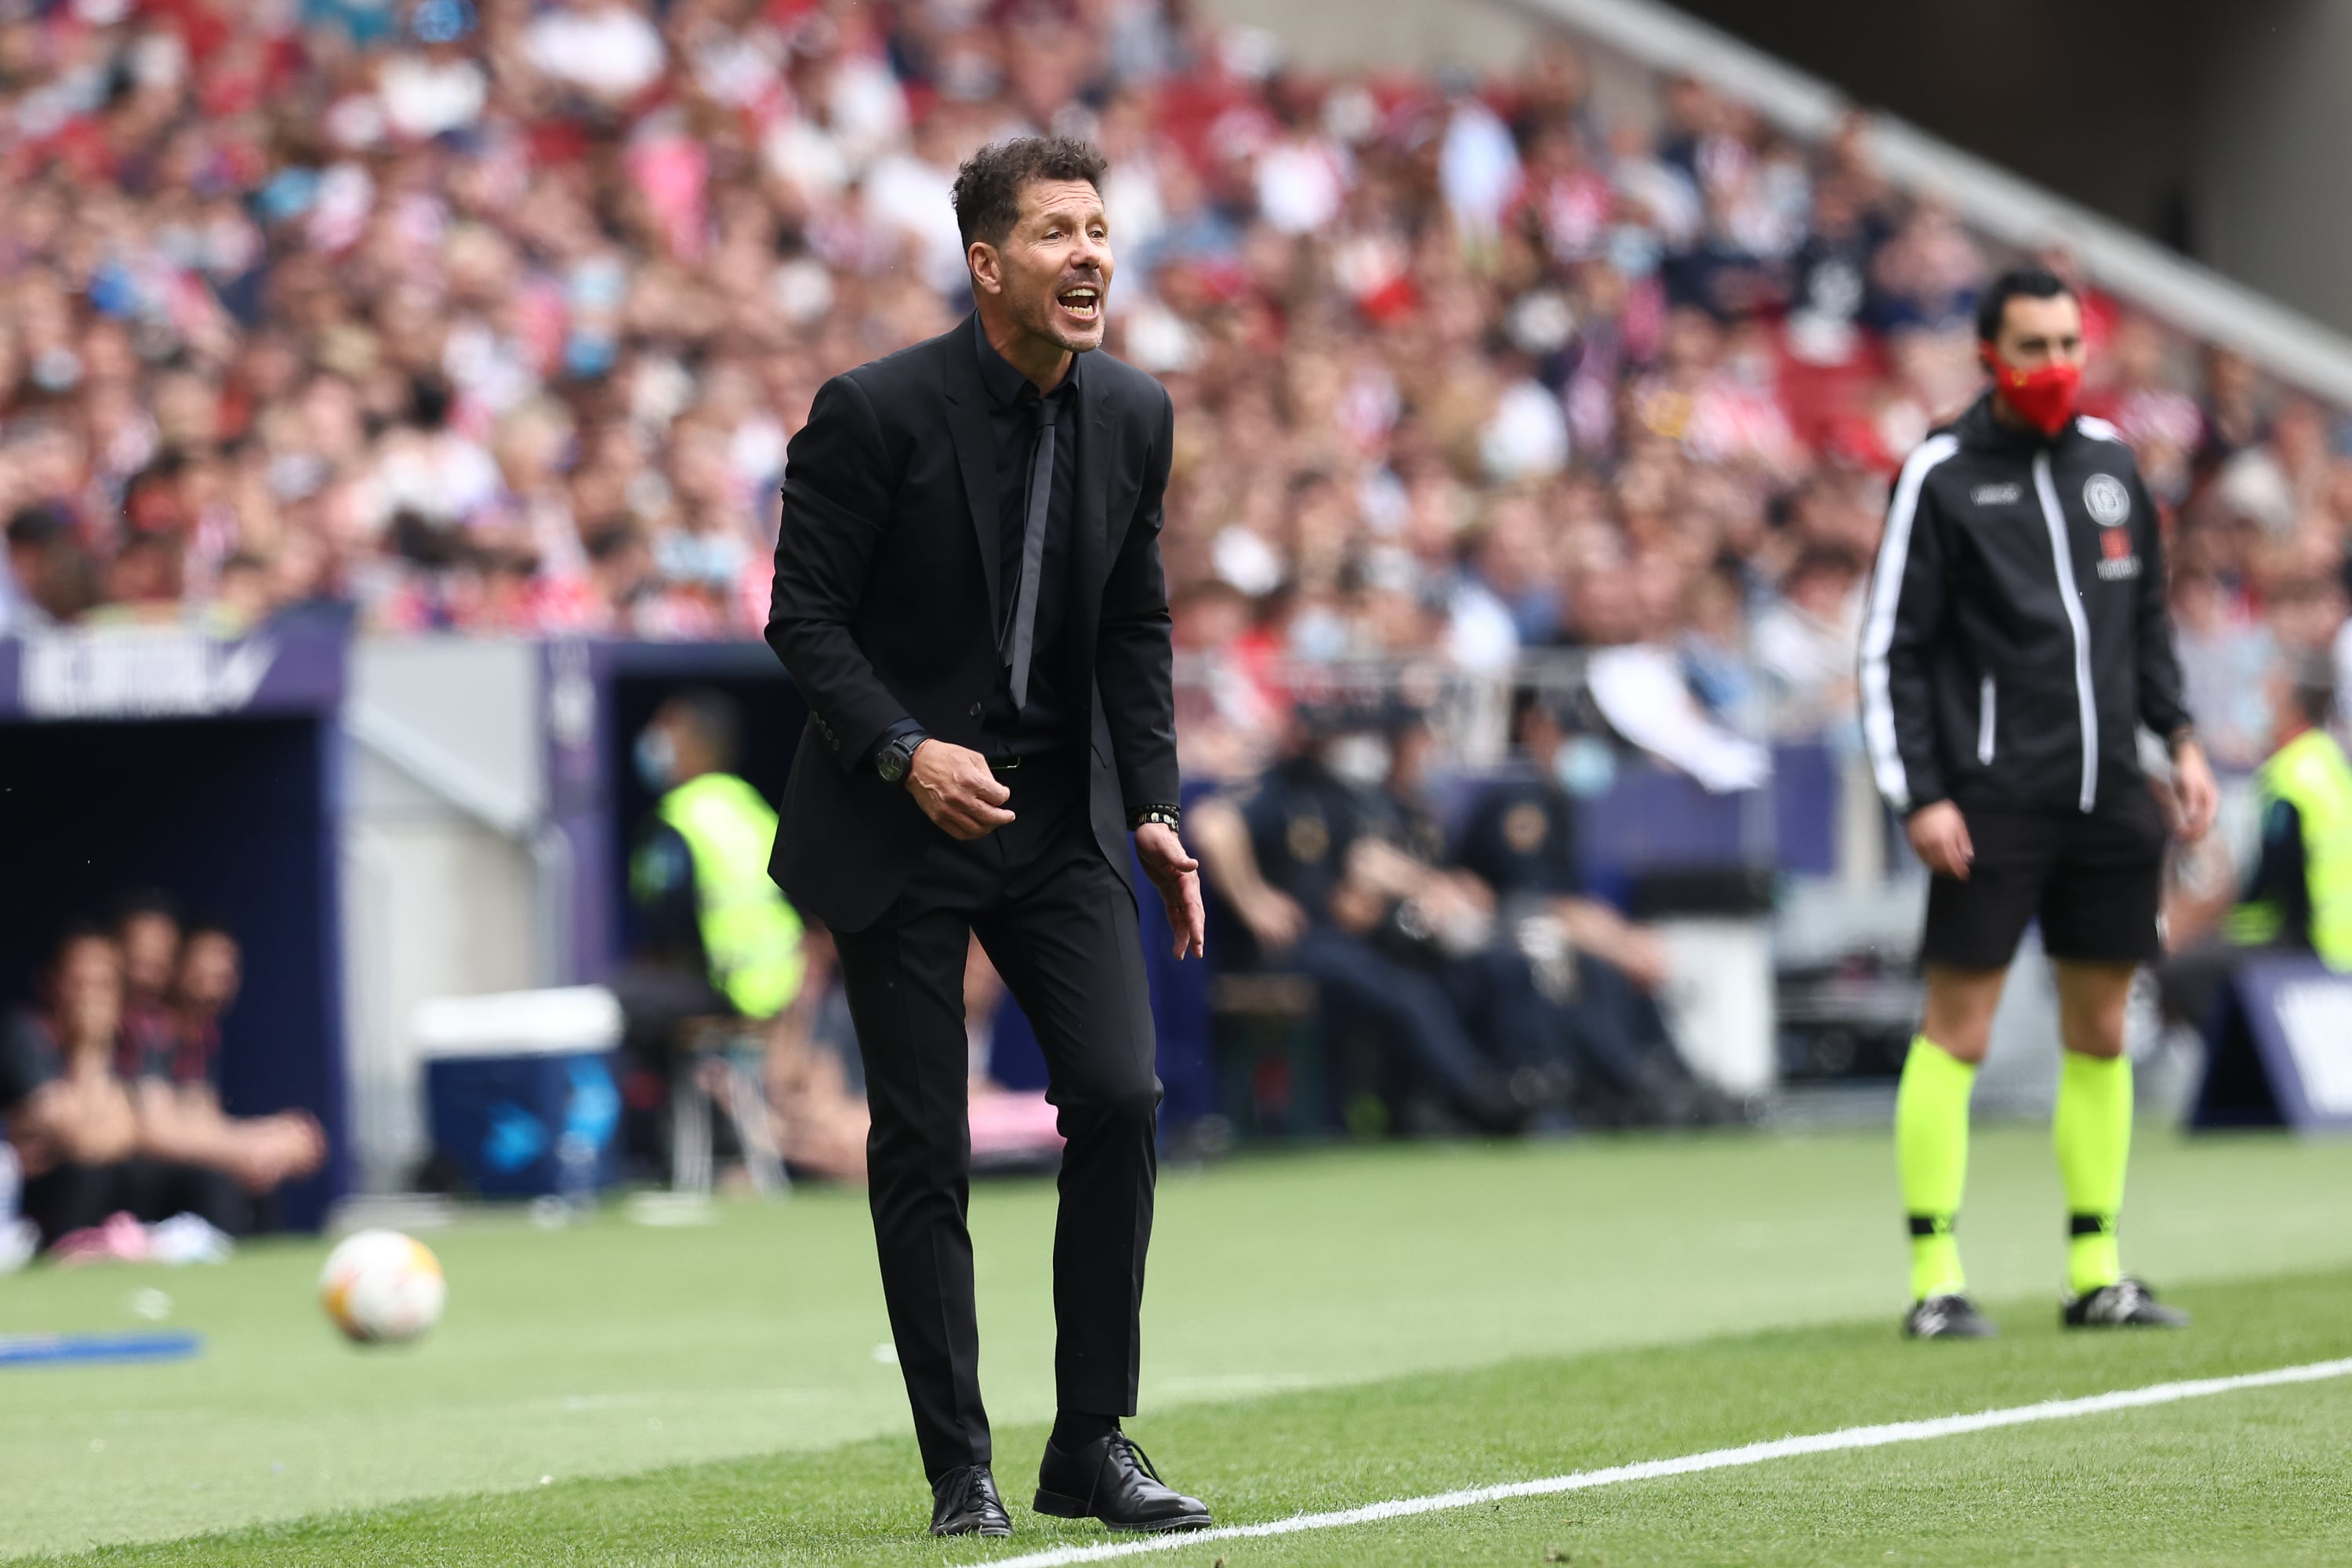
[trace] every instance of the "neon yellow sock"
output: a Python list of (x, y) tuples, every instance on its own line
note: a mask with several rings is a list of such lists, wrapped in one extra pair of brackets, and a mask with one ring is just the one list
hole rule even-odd
[(1969, 1096), (1977, 1071), (1922, 1035), (1913, 1039), (1901, 1076), (1895, 1111), (1895, 1137), (1901, 1191), (1912, 1237), (1911, 1290), (1915, 1300), (1961, 1290), (1965, 1285), (1954, 1228), (1965, 1184), (1968, 1147)]
[(2107, 1058), (2064, 1052), (2053, 1117), (2053, 1140), (2070, 1215), (2069, 1289), (2079, 1296), (2121, 1279), (2116, 1227), (2124, 1192), (2133, 1120), (2134, 1081), (2131, 1062), (2125, 1057)]

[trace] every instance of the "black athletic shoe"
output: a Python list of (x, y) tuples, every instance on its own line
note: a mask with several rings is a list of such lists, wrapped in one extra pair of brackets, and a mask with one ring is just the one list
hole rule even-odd
[(1997, 1325), (1982, 1314), (1965, 1295), (1951, 1293), (1929, 1297), (1916, 1303), (1906, 1317), (1902, 1330), (1906, 1337), (1922, 1339), (1941, 1338), (1989, 1338), (1998, 1335)]
[(2127, 1276), (2118, 1281), (2062, 1302), (2062, 1325), (2070, 1328), (2185, 1328), (2190, 1324), (2190, 1316), (2181, 1310), (2162, 1305), (2140, 1280)]
[(958, 1468), (942, 1476), (934, 1486), (935, 1506), (929, 1532), (935, 1536), (976, 1535), (985, 1537), (1008, 1537), (1012, 1533), (1009, 1517), (996, 1487), (989, 1466), (978, 1465)]
[(1064, 1518), (1095, 1517), (1113, 1531), (1147, 1532), (1185, 1531), (1207, 1528), (1213, 1521), (1209, 1509), (1199, 1500), (1176, 1492), (1160, 1479), (1150, 1458), (1122, 1432), (1116, 1430), (1073, 1452), (1064, 1452), (1048, 1443), (1041, 1467), (1039, 1489), (1033, 1504), (1036, 1512)]

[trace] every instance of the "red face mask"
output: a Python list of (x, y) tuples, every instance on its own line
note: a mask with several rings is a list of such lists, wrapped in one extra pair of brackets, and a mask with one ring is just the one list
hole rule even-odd
[(2019, 416), (2046, 435), (2053, 437), (2065, 426), (2075, 411), (2081, 379), (2081, 367), (2069, 362), (2057, 362), (2029, 371), (2009, 366), (1989, 353), (1983, 358), (2000, 396)]

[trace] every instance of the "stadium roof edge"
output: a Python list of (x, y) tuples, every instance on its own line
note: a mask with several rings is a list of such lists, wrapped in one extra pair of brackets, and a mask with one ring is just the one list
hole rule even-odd
[[(1883, 172), (1897, 187), (1946, 201), (1971, 226), (2021, 250), (2057, 245), (2072, 252), (2090, 279), (2183, 330), (2236, 351), (2284, 382), (2352, 408), (2352, 339), (1895, 117), (1865, 109), (1874, 154)], [(1844, 115), (1862, 109), (1832, 86), (1655, 0), (1508, 0), (1520, 12), (1566, 27), (1656, 70), (1694, 76), (1751, 108), (1786, 132), (1811, 141), (1829, 135)]]

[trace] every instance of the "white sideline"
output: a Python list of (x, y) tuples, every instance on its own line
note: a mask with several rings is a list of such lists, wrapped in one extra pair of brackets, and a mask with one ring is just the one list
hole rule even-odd
[(1234, 1540), (1339, 1528), (1414, 1515), (1468, 1508), (1498, 1500), (1584, 1490), (1615, 1484), (1753, 1465), (1781, 1458), (1873, 1447), (2154, 1405), (2257, 1388), (2321, 1381), (2352, 1375), (2352, 1357), (2252, 1373), (2163, 1384), (2072, 1399), (1787, 1437), (1679, 1457), (1383, 1502), (1259, 1523), (1059, 1548), (990, 1562), (986, 1568), (1053, 1568)]

